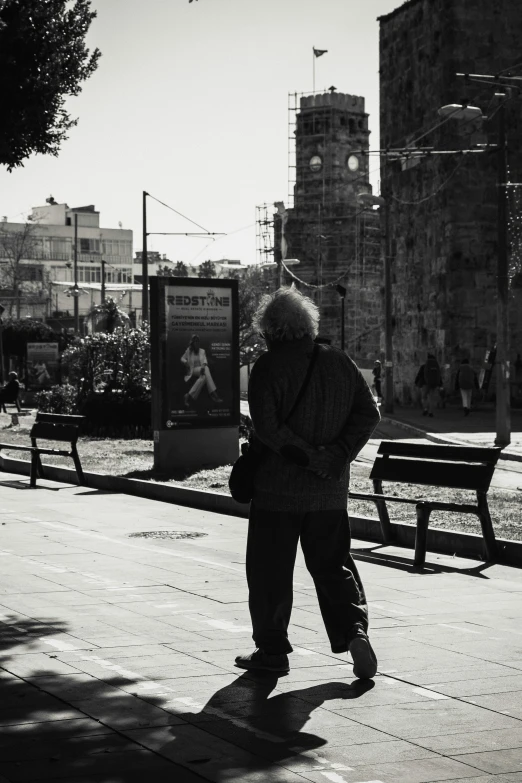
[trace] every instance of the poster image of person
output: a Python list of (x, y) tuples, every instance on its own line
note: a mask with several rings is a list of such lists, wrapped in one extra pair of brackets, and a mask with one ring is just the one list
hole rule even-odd
[(59, 348), (58, 343), (27, 343), (27, 364), (26, 381), (28, 389), (42, 389), (49, 388), (58, 382)]
[(46, 365), (43, 361), (39, 360), (33, 364), (33, 366), (31, 369), (31, 380), (34, 385), (41, 386), (45, 386), (51, 377), (47, 369)]
[(208, 393), (213, 401), (217, 403), (224, 402), (217, 393), (217, 388), (212, 376), (208, 363), (206, 352), (200, 345), (200, 339), (198, 335), (194, 334), (191, 338), (190, 342), (181, 359), (182, 364), (185, 366), (186, 372), (184, 378), (184, 382), (192, 384), (189, 390), (184, 396), (184, 407), (189, 408), (192, 403), (199, 398), (201, 392), (205, 386)]

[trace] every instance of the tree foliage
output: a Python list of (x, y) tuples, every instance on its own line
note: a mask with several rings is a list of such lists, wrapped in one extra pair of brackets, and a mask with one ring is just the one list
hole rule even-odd
[(189, 271), (187, 265), (182, 261), (177, 261), (175, 268), (172, 274), (176, 277), (184, 278), (189, 277)]
[(254, 331), (252, 320), (263, 294), (267, 293), (267, 284), (262, 271), (252, 266), (239, 281), (239, 334), (240, 366), (251, 364), (266, 350), (264, 340)]
[(199, 268), (198, 273), (198, 278), (211, 278), (216, 277), (217, 273), (215, 265), (212, 261), (208, 260), (202, 263)]
[(91, 9), (89, 0), (0, 0), (0, 94), (2, 98), (2, 121), (0, 125), (0, 164), (6, 165), (9, 171), (22, 164), (33, 153), (57, 155), (61, 144), (67, 137), (67, 133), (77, 122), (65, 109), (65, 97), (79, 95), (82, 83), (88, 79), (97, 68), (100, 52), (96, 48), (92, 53), (85, 47), (85, 38), (95, 14)]
[(118, 305), (113, 298), (109, 297), (106, 301), (94, 306), (87, 315), (87, 321), (95, 332), (106, 332), (111, 334), (118, 328), (126, 328), (130, 327), (130, 317)]
[(31, 318), (25, 318), (21, 319), (8, 319), (4, 321), (2, 331), (2, 342), (4, 354), (18, 357), (22, 359), (26, 357), (27, 342), (58, 342), (61, 350), (65, 347), (67, 338), (63, 335), (55, 333), (51, 327), (44, 323)]

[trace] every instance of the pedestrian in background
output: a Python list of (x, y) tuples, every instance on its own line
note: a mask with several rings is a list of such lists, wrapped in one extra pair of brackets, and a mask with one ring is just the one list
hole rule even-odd
[(380, 360), (375, 360), (374, 367), (372, 372), (374, 379), (373, 385), (375, 390), (375, 394), (377, 398), (378, 402), (382, 401), (382, 369)]
[(13, 371), (9, 373), (9, 379), (5, 386), (0, 389), (0, 406), (3, 406), (7, 403), (16, 404), (20, 393), (20, 383), (16, 372)]
[(465, 417), (469, 415), (471, 408), (472, 397), (473, 389), (479, 389), (478, 379), (476, 373), (470, 365), (469, 359), (465, 358), (461, 360), (461, 364), (457, 373), (455, 383), (455, 390), (460, 391), (464, 413)]
[(323, 619), (333, 653), (351, 653), (356, 678), (372, 678), (377, 671), (377, 660), (368, 638), (368, 609), (363, 587), (350, 551), (351, 537), (347, 506), (351, 463), (367, 442), (380, 419), (375, 400), (359, 369), (346, 353), (330, 345), (314, 344), (319, 324), (319, 311), (314, 302), (294, 288), (281, 288), (273, 294), (264, 296), (254, 318), (255, 329), (265, 338), (268, 350), (255, 362), (249, 381), (248, 400), (256, 437), (266, 449), (254, 478), (254, 492), (250, 509), (246, 561), (250, 611), (256, 648), (253, 653), (236, 657), (236, 665), (240, 668), (284, 673), (289, 671), (288, 653), (294, 651), (287, 636), (293, 600), (293, 572), (299, 539), (307, 567), (313, 578)]
[(442, 376), (440, 368), (436, 358), (432, 353), (428, 353), (426, 362), (420, 367), (414, 382), (420, 389), (421, 393), (421, 402), (423, 410), (422, 415), (432, 417), (437, 395), (442, 383)]

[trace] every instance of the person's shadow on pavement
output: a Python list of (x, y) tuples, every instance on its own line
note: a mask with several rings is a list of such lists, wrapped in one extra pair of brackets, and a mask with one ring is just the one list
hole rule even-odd
[[(321, 684), (271, 695), (277, 686), (278, 676), (273, 674), (248, 672), (215, 693), (203, 707), (199, 713), (180, 716), (210, 735), (203, 757), (192, 759), (183, 750), (183, 732), (179, 732), (179, 727), (171, 726), (171, 732), (175, 738), (175, 747), (162, 747), (160, 753), (201, 773), (207, 765), (215, 780), (229, 780), (232, 767), (232, 758), (227, 764), (225, 745), (222, 751), (213, 738), (218, 738), (237, 747), (239, 759), (233, 765), (235, 769), (245, 763), (244, 751), (256, 757), (251, 759), (252, 769), (258, 771), (303, 752), (321, 748), (327, 744), (327, 739), (302, 730), (311, 717), (314, 710), (329, 700), (349, 700), (358, 698), (375, 686), (373, 681), (356, 680), (351, 683), (327, 681)], [(193, 768), (191, 761), (198, 764)]]

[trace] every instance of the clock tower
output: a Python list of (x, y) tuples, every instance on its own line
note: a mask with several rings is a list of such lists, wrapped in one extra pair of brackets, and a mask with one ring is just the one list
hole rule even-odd
[(295, 134), (296, 154), (296, 179), (294, 189), (294, 207), (309, 203), (356, 203), (357, 193), (372, 191), (369, 182), (369, 160), (366, 154), (369, 148), (368, 116), (365, 112), (364, 98), (333, 92), (324, 94), (301, 96), (300, 109), (296, 116)]
[[(340, 348), (344, 339), (344, 348), (363, 368), (366, 363), (369, 369), (380, 355), (380, 337), (382, 321), (382, 292), (383, 266), (381, 260), (381, 231), (379, 214), (359, 202), (358, 194), (372, 192), (369, 176), (369, 142), (368, 116), (365, 112), (364, 98), (335, 92), (333, 87), (328, 93), (299, 96), (292, 127), (295, 138), (295, 165), (292, 186), (293, 206), (285, 211), (283, 223), (280, 214), (274, 216), (276, 263), (281, 260), (281, 247), (286, 246), (286, 258), (299, 259), (299, 264), (282, 270), (282, 283), (288, 285), (294, 282), (305, 293), (312, 296), (320, 308), (321, 314), (320, 336)], [(281, 243), (281, 233), (283, 226), (285, 243)], [(344, 295), (344, 309), (339, 297)]]

